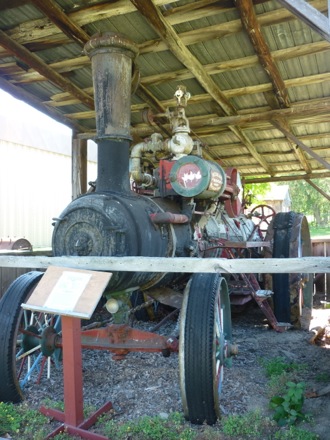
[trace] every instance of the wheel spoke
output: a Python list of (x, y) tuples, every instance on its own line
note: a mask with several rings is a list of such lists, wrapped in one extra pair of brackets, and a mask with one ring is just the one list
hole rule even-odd
[[(16, 357), (16, 361), (17, 361), (24, 358), (25, 357), (30, 355), (41, 348), (41, 345), (39, 345), (26, 352), (23, 352), (23, 354), (21, 354)], [(19, 354), (21, 351), (20, 349), (20, 351)]]
[(43, 356), (42, 353), (39, 353), (39, 354), (34, 361), (31, 367), (29, 367), (27, 373), (26, 373), (24, 378), (20, 381), (20, 385), (23, 389), (25, 387), (28, 380), (30, 380), (30, 378), (32, 374), (34, 371), (39, 369), (41, 360)]

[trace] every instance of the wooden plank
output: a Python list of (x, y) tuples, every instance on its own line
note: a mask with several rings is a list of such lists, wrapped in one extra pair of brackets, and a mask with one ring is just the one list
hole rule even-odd
[(7, 35), (4, 31), (0, 30), (0, 45), (17, 57), (29, 66), (33, 68), (50, 81), (62, 89), (78, 99), (88, 107), (94, 109), (94, 100), (87, 94), (77, 86), (49, 67), (43, 60)]
[(285, 108), (290, 107), (288, 93), (283, 80), (270, 52), (270, 50), (262, 34), (260, 26), (255, 13), (252, 0), (236, 0), (236, 4), (240, 14), (242, 24), (248, 35), (261, 64), (271, 81), (277, 102), (280, 108)]
[[(310, 174), (312, 173), (312, 169), (310, 164), (305, 155), (304, 151), (298, 147), (296, 143), (294, 143), (290, 140), (289, 140), (292, 147), (292, 150), (298, 161), (306, 173), (306, 174)], [(282, 127), (283, 127), (289, 132), (291, 131), (289, 125), (287, 121), (283, 119), (281, 122)], [(300, 140), (302, 143), (301, 139)]]
[[(212, 115), (207, 115), (190, 118), (190, 126), (207, 125), (216, 125), (220, 126), (235, 125), (245, 125), (254, 122), (269, 120), (282, 115), (285, 117), (296, 118), (302, 117), (307, 118), (311, 118), (328, 112), (330, 108), (330, 98), (322, 98), (300, 103), (295, 103), (288, 109), (279, 109), (266, 111), (255, 109), (253, 113), (234, 116), (212, 117)], [(259, 85), (239, 88), (223, 91), (224, 95), (229, 98), (264, 92), (272, 90), (272, 85), (269, 83)], [(330, 80), (330, 73), (325, 73), (303, 78), (296, 78), (284, 81), (285, 84), (290, 82), (291, 87), (295, 87), (320, 83)], [(52, 99), (57, 102), (47, 102), (48, 105), (60, 106), (77, 103), (77, 101), (67, 101), (66, 99), (70, 95), (64, 94), (53, 95)], [(83, 111), (64, 115), (68, 118), (73, 119), (89, 119), (95, 117), (95, 111)], [(201, 94), (190, 97), (189, 104), (199, 104), (209, 102), (213, 98), (208, 94)], [(173, 106), (173, 98), (167, 100), (159, 101), (159, 105), (165, 108)], [(145, 104), (134, 104), (131, 108), (132, 112), (140, 112), (145, 108)], [(83, 90), (87, 93), (91, 92), (91, 88)]]
[(316, 153), (309, 147), (299, 140), (299, 139), (286, 129), (286, 127), (278, 120), (273, 120), (272, 123), (275, 127), (281, 131), (287, 138), (293, 142), (298, 146), (321, 164), (326, 168), (330, 170), (330, 163), (325, 160), (320, 156)]
[(317, 191), (327, 199), (330, 201), (330, 195), (328, 194), (324, 191), (317, 185), (309, 179), (306, 178), (305, 180)]
[(72, 138), (72, 198), (74, 199), (87, 192), (87, 140), (80, 139), (76, 138)]
[(23, 89), (13, 85), (11, 83), (0, 77), (0, 88), (7, 92), (17, 99), (25, 102), (45, 114), (49, 116), (55, 120), (66, 125), (71, 128), (78, 131), (85, 131), (83, 127), (78, 123), (67, 118), (62, 114), (57, 111), (56, 109), (52, 108), (45, 104), (33, 95)]
[[(313, 179), (326, 178), (330, 177), (330, 172), (326, 172), (314, 173), (310, 175), (303, 174), (297, 175), (292, 175), (292, 171), (291, 170), (290, 175), (282, 175), (277, 177), (259, 178), (244, 178), (244, 183), (248, 184), (253, 183), (279, 182), (281, 182), (299, 180)], [(255, 173), (252, 174), (255, 176)]]
[(79, 26), (74, 23), (53, 0), (31, 0), (33, 4), (37, 6), (57, 27), (71, 39), (72, 39), (82, 46), (89, 40), (90, 36)]
[(326, 16), (325, 16), (312, 6), (304, 0), (278, 0), (279, 2), (296, 16), (303, 21), (315, 31), (321, 35), (325, 39), (330, 42), (330, 23)]
[(231, 104), (206, 72), (201, 64), (192, 54), (183, 42), (170, 24), (169, 24), (156, 7), (151, 0), (144, 0), (143, 2), (135, 0), (131, 0), (131, 1), (140, 13), (146, 18), (149, 23), (162, 39), (163, 41), (175, 56), (191, 71), (198, 81), (220, 106), (224, 109), (225, 113), (230, 115), (235, 114), (235, 110)]
[[(170, 24), (166, 20), (151, 0), (145, 0), (141, 2), (137, 0), (131, 0), (142, 15), (147, 19), (149, 23), (160, 36), (175, 56), (192, 72), (196, 79), (222, 109), (226, 115), (235, 115), (236, 111), (230, 102), (205, 70), (201, 63), (196, 59), (183, 42)], [(269, 165), (257, 151), (254, 147), (252, 143), (238, 127), (229, 127), (244, 144), (254, 158), (262, 165), (266, 172), (272, 175), (272, 171)]]
[[(271, 83), (266, 83), (257, 85), (238, 88), (235, 88), (228, 90), (222, 92), (228, 98), (253, 94), (261, 93), (272, 90), (272, 86)], [(330, 80), (330, 73), (325, 73), (291, 79), (284, 81), (286, 87), (295, 87), (320, 83)], [(64, 92), (51, 96), (52, 102), (46, 102), (47, 105), (61, 106), (78, 103), (80, 101), (72, 100), (70, 94)], [(213, 98), (208, 94), (202, 94), (198, 95), (195, 95), (190, 98), (189, 104), (195, 104), (209, 102)], [(67, 116), (70, 117), (83, 119), (92, 117), (94, 113), (91, 110), (86, 112), (73, 113)], [(138, 112), (144, 109), (144, 104), (134, 104), (131, 108), (132, 112)], [(173, 98), (168, 100), (159, 101), (159, 104), (164, 107), (173, 106)], [(306, 100), (301, 103), (295, 103), (291, 107), (306, 106), (310, 105)], [(84, 88), (84, 92), (91, 94), (94, 92), (92, 87)], [(317, 102), (325, 102), (328, 98), (318, 98)], [(256, 113), (259, 109), (254, 109)], [(313, 102), (317, 100), (312, 100)]]
[[(320, 41), (307, 44), (287, 48), (274, 51), (271, 54), (275, 61), (283, 61), (303, 56), (329, 51), (330, 45), (327, 41)], [(257, 65), (259, 61), (257, 55), (251, 55), (251, 56), (204, 65), (204, 68), (208, 74), (212, 75), (234, 70), (238, 70)], [(43, 78), (38, 72), (32, 71), (24, 72), (14, 63), (4, 63), (0, 65), (0, 70), (9, 75), (15, 84), (35, 82), (43, 80)], [(193, 78), (193, 74), (187, 69), (183, 69), (175, 71), (146, 76), (141, 78), (141, 84), (146, 86), (159, 84), (173, 80), (180, 81)], [(90, 59), (86, 56), (82, 56), (75, 58), (69, 59), (49, 64), (50, 67), (60, 73), (70, 72), (90, 64)], [(53, 105), (66, 105), (57, 100)], [(80, 102), (79, 100), (72, 100), (72, 104)]]
[(46, 313), (48, 312), (65, 316), (73, 316), (83, 318), (90, 319), (95, 309), (104, 290), (109, 282), (112, 274), (108, 272), (100, 272), (51, 266), (47, 270), (30, 297), (28, 299), (26, 303), (21, 305), (24, 309), (40, 311)]
[[(54, 25), (50, 24), (48, 19), (44, 18), (23, 23), (8, 32), (11, 37), (22, 44), (26, 44), (35, 41), (50, 44), (53, 40), (57, 44), (62, 44), (69, 41)], [(134, 6), (126, 0), (120, 0), (113, 3), (98, 5), (67, 14), (76, 24), (82, 26), (93, 23), (101, 18), (104, 19), (129, 13), (134, 11)], [(240, 32), (242, 28), (241, 21), (238, 19), (201, 29), (197, 29), (179, 34), (185, 45), (193, 44)], [(258, 19), (261, 26), (270, 26), (297, 18), (284, 8), (283, 8), (258, 15)], [(149, 41), (140, 46), (140, 53), (155, 53), (160, 51), (167, 50), (166, 43), (158, 39), (153, 41)], [(327, 0), (313, 0), (309, 3), (320, 11), (327, 11)], [(155, 5), (159, 6), (172, 3), (176, 0), (155, 0)], [(192, 20), (192, 15), (186, 14), (184, 20), (188, 21)], [(171, 17), (166, 18), (170, 24), (174, 24)]]
[(271, 259), (271, 265), (269, 259), (234, 259), (212, 258), (166, 258), (144, 257), (83, 257), (69, 256), (55, 257), (37, 256), (31, 257), (9, 256), (0, 256), (0, 267), (25, 267), (40, 268), (44, 269), (52, 265), (64, 267), (106, 271), (127, 271), (127, 267), (132, 272), (160, 272), (183, 273), (294, 273), (326, 273), (330, 272), (330, 257), (312, 257), (277, 259)]

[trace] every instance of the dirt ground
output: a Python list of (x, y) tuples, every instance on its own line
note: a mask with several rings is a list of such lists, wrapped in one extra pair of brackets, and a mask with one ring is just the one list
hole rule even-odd
[[(283, 357), (288, 363), (292, 362), (301, 365), (302, 369), (298, 375), (298, 380), (306, 383), (306, 395), (303, 412), (311, 415), (312, 423), (302, 423), (298, 425), (318, 434), (321, 440), (329, 440), (330, 436), (330, 339), (327, 344), (322, 339), (322, 347), (310, 342), (316, 332), (311, 329), (327, 326), (330, 315), (330, 309), (313, 309), (310, 330), (289, 330), (283, 333), (277, 333), (269, 329), (260, 311), (253, 307), (243, 316), (233, 317), (234, 338), (239, 347), (239, 354), (235, 360), (232, 369), (228, 370), (224, 387), (223, 405), (226, 412), (236, 412), (234, 401), (236, 401), (238, 412), (260, 408), (265, 415), (271, 416), (272, 412), (268, 409), (269, 401), (269, 389), (267, 385), (268, 380), (265, 376), (265, 372), (260, 362), (260, 358), (270, 360), (276, 357)], [(318, 397), (311, 397), (325, 390), (329, 391), (325, 395)]]
[[(233, 316), (233, 341), (238, 345), (239, 354), (233, 361), (233, 367), (225, 370), (221, 404), (223, 414), (242, 414), (251, 410), (258, 409), (264, 414), (270, 417), (268, 380), (260, 361), (261, 358), (268, 360), (278, 357), (284, 358), (288, 363), (293, 362), (304, 367), (299, 374), (299, 381), (305, 382), (308, 395), (312, 395), (316, 392), (330, 386), (330, 345), (318, 346), (309, 342), (315, 332), (307, 330), (290, 330), (283, 333), (277, 333), (269, 328), (261, 311), (256, 305), (252, 304), (244, 313)], [(160, 415), (165, 416), (173, 411), (182, 411), (179, 382), (178, 357), (175, 353), (166, 359), (158, 353), (153, 354), (141, 353), (129, 354), (123, 361), (113, 361), (109, 353), (102, 351), (98, 352), (88, 350), (83, 353), (84, 387), (84, 404), (99, 407), (110, 400), (114, 407), (114, 416), (116, 420), (129, 420), (145, 415), (153, 416)], [(318, 434), (321, 440), (330, 440), (330, 392), (320, 397), (306, 398), (303, 411), (311, 415), (312, 423), (299, 423), (300, 428), (305, 428)], [(63, 400), (62, 377), (62, 370), (54, 370), (50, 379), (43, 378), (40, 385), (31, 385), (27, 393), (27, 401), (36, 408), (45, 397), (59, 401)], [(326, 326), (330, 314), (330, 309), (313, 309), (311, 328)], [(176, 322), (172, 321), (159, 331), (164, 334), (174, 334), (177, 330)]]

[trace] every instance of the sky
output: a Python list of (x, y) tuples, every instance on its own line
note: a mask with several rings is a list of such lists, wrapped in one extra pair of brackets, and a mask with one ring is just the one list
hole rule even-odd
[(64, 133), (71, 133), (71, 129), (63, 124), (56, 121), (39, 111), (30, 106), (22, 101), (16, 99), (9, 94), (0, 89), (0, 114), (5, 114), (8, 118), (8, 116), (16, 119), (18, 123), (23, 120), (35, 125), (36, 121), (40, 127), (46, 127), (50, 130), (54, 130), (54, 132), (60, 131)]

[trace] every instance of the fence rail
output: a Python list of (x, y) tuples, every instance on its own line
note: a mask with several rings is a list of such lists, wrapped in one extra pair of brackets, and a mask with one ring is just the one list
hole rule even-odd
[(0, 256), (1, 296), (12, 280), (22, 273), (32, 270), (44, 270), (50, 266), (54, 266), (113, 272), (117, 271), (140, 272), (162, 272), (185, 273), (296, 273), (330, 274), (330, 257), (311, 257), (293, 258), (235, 259), (213, 258), (166, 258), (144, 257), (82, 257), (70, 256), (52, 257), (43, 255), (23, 256), (12, 253)]

